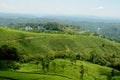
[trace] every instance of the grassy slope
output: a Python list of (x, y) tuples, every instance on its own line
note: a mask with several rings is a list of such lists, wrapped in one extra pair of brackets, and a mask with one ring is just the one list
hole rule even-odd
[[(0, 78), (1, 76), (3, 77), (7, 77), (15, 79), (26, 80), (30, 79), (29, 80), (33, 79), (36, 80), (36, 79), (39, 80), (62, 80), (60, 79), (67, 80), (80, 80), (80, 74), (81, 76), (80, 72), (81, 68), (79, 67), (82, 65), (84, 65), (85, 72), (84, 76), (84, 80), (96, 80), (94, 79), (101, 80), (107, 80), (107, 76), (104, 74), (108, 74), (110, 73), (112, 69), (110, 68), (106, 68), (108, 67), (101, 66), (94, 64), (82, 61), (77, 61), (77, 63), (73, 65), (71, 65), (70, 61), (66, 59), (67, 60), (60, 59), (56, 59), (53, 61), (57, 63), (57, 66), (55, 72), (54, 71), (55, 67), (53, 70), (53, 67), (50, 66), (50, 68), (49, 72), (43, 73), (41, 69), (41, 66), (39, 65), (38, 71), (36, 67), (36, 65), (32, 64), (23, 64), (21, 68), (18, 72), (2, 71), (0, 71)], [(61, 67), (62, 63), (66, 63), (64, 71)], [(30, 72), (35, 72), (37, 70), (37, 73), (38, 74), (34, 74)], [(116, 77), (116, 80), (119, 80), (120, 78), (118, 77)], [(18, 73), (20, 72), (28, 72), (26, 73)], [(49, 65), (52, 65), (52, 61), (51, 64)]]

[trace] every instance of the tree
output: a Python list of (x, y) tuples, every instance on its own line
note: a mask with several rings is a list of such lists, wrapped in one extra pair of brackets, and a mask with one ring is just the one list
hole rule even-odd
[(50, 63), (49, 59), (46, 59), (45, 64), (45, 66), (47, 70), (48, 73), (49, 70), (49, 63)]
[[(0, 65), (2, 65), (0, 68), (1, 69), (6, 69), (4, 70), (11, 69), (15, 70), (20, 68), (19, 62), (20, 58), (20, 55), (19, 57), (18, 52), (16, 48), (15, 47), (11, 47), (7, 45), (2, 45), (0, 48)], [(3, 66), (3, 67), (2, 68), (2, 66)]]
[(70, 57), (70, 61), (73, 66), (74, 62), (76, 65), (76, 56), (73, 54), (71, 54)]
[(84, 70), (85, 72), (84, 67), (82, 64), (80, 67), (80, 80), (84, 80)]
[(96, 62), (95, 59), (97, 56), (96, 51), (94, 50), (90, 52), (91, 57), (90, 55), (90, 61), (94, 63)]
[(43, 69), (44, 73), (47, 68), (47, 71), (49, 71), (49, 67), (50, 61), (48, 54), (47, 56), (42, 58), (41, 61), (42, 71)]
[(50, 63), (51, 55), (47, 54), (49, 55), (46, 55), (45, 60), (45, 64), (47, 71), (49, 71), (49, 67)]
[(38, 61), (35, 62), (35, 63), (37, 67), (36, 66), (37, 70), (38, 72), (38, 66), (40, 62)]
[(112, 78), (115, 76), (115, 70), (113, 68), (110, 73), (110, 74), (107, 75), (107, 79), (110, 80), (116, 80)]
[(20, 57), (18, 54), (18, 52), (16, 48), (14, 47), (10, 47), (7, 45), (3, 45), (2, 47), (1, 45), (0, 52), (0, 60), (6, 60), (19, 61)]
[(66, 64), (66, 62), (61, 62), (61, 67), (63, 71), (64, 71)]
[(43, 59), (41, 59), (41, 63), (42, 69), (45, 73), (45, 60)]
[(11, 66), (11, 67), (14, 71), (20, 68), (20, 63), (19, 63), (15, 61), (11, 62), (13, 63)]
[(55, 73), (56, 71), (56, 69), (57, 65), (55, 61), (52, 62), (53, 70)]

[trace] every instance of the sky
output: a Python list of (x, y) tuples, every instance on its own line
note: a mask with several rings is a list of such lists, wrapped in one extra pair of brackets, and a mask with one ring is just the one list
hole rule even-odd
[(98, 16), (115, 17), (119, 17), (120, 19), (120, 0), (0, 0), (0, 12), (12, 13), (16, 13), (31, 14), (45, 14), (62, 15), (87, 15)]

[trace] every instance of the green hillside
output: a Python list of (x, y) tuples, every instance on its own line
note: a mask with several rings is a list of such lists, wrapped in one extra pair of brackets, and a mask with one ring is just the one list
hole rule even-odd
[(66, 53), (67, 56), (67, 53), (79, 54), (81, 55), (83, 54), (89, 56), (87, 57), (91, 56), (88, 54), (92, 52), (102, 55), (110, 55), (114, 54), (119, 55), (120, 49), (120, 44), (118, 43), (113, 42), (103, 38), (91, 36), (77, 35), (60, 34), (55, 34), (39, 33), (33, 33), (18, 31), (5, 28), (0, 28), (0, 41), (1, 41), (0, 45), (7, 44), (11, 46), (13, 46), (17, 48), (20, 53), (29, 54), (43, 54), (52, 53), (56, 54), (60, 53), (61, 54)]
[[(109, 74), (111, 74), (113, 69), (107, 67), (112, 67), (119, 70), (120, 63), (120, 44), (115, 42), (113, 42), (107, 39), (98, 37), (98, 36), (75, 35), (61, 34), (38, 33), (32, 33), (19, 31), (6, 28), (0, 27), (0, 48), (2, 49), (4, 45), (15, 48), (19, 54), (20, 56), (20, 68), (16, 71), (18, 72), (4, 71), (0, 71), (0, 79), (8, 77), (14, 79), (27, 80), (25, 79), (45, 80), (62, 80), (60, 79), (67, 80), (72, 80), (70, 79), (77, 80), (83, 80), (79, 77), (81, 77), (83, 73), (84, 72), (84, 80), (111, 80), (109, 79)], [(114, 74), (114, 79), (119, 80), (120, 79), (119, 75), (119, 71), (116, 70), (114, 71), (117, 75)], [(82, 68), (84, 70), (81, 74), (81, 72)], [(45, 69), (43, 69), (43, 68), (45, 64)], [(27, 77), (30, 76), (33, 75), (33, 77)], [(89, 61), (90, 62), (85, 62), (85, 61)], [(8, 75), (6, 74), (11, 74), (12, 75)], [(11, 50), (11, 49), (12, 48), (8, 49)], [(88, 63), (91, 62), (93, 63)], [(94, 63), (96, 64), (91, 64)], [(20, 73), (23, 72), (25, 73)]]

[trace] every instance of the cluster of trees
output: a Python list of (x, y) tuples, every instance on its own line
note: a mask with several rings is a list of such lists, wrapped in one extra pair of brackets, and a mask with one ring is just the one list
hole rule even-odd
[[(37, 68), (36, 68), (38, 72), (38, 69), (40, 69), (40, 65), (41, 65), (42, 71), (45, 72), (49, 72), (49, 70), (51, 70), (56, 73), (57, 70), (58, 72), (57, 68), (58, 69), (62, 68), (61, 69), (63, 73), (66, 67), (67, 66), (69, 65), (66, 65), (65, 61), (63, 61), (59, 64), (55, 62), (57, 61), (53, 61), (57, 58), (61, 58), (65, 59), (66, 58), (70, 60), (71, 64), (71, 66), (76, 65), (76, 60), (79, 60), (80, 59), (80, 55), (71, 55), (70, 53), (69, 57), (64, 57), (58, 56), (60, 57), (56, 56), (58, 57), (52, 56), (51, 54), (47, 54), (49, 55), (39, 56), (36, 58), (28, 59), (30, 60), (26, 63), (30, 62), (29, 63), (33, 62), (32, 63), (36, 64)], [(90, 74), (86, 71), (88, 71), (84, 65), (82, 63), (79, 67), (80, 72), (79, 70), (80, 80), (84, 80), (84, 78), (85, 74), (89, 74), (88, 75)], [(115, 78), (113, 77), (117, 75), (115, 70), (113, 68), (112, 70), (104, 74), (100, 74), (103, 75), (107, 76), (107, 80), (112, 80)], [(95, 80), (99, 78), (94, 77), (96, 76), (90, 75), (92, 76), (96, 79)], [(91, 58), (92, 61), (94, 61), (94, 58), (96, 57)], [(58, 68), (59, 66), (60, 68)]]
[(114, 53), (115, 54), (109, 53), (109, 55), (99, 54), (98, 55), (95, 51), (91, 51), (90, 54), (90, 58), (87, 60), (89, 61), (96, 64), (100, 64), (99, 65), (111, 67), (115, 69), (120, 70), (120, 67), (119, 69), (120, 65), (120, 56)]
[(74, 34), (78, 34), (76, 33), (80, 31), (80, 28), (76, 26), (70, 25), (61, 24), (54, 22), (48, 22), (46, 23), (23, 23), (13, 24), (9, 25), (9, 27), (14, 29), (26, 31), (28, 31), (32, 32), (30, 31), (35, 32), (40, 32), (55, 33), (63, 33)]
[[(39, 58), (36, 59), (35, 57), (30, 57), (26, 55), (23, 55), (22, 58), (21, 62), (27, 62), (34, 61), (38, 61), (45, 64), (42, 65), (50, 64), (49, 63), (49, 62), (57, 58), (68, 59), (70, 60), (71, 64), (71, 65), (76, 64), (76, 60), (83, 60), (91, 62), (97, 64), (104, 66), (106, 66), (111, 67), (115, 69), (120, 70), (119, 68), (120, 66), (120, 56), (119, 55), (110, 53), (106, 54), (100, 54), (98, 53), (94, 50), (92, 51), (87, 55), (84, 54), (86, 53), (78, 53), (78, 54), (73, 52), (73, 53), (70, 51), (69, 51), (65, 53), (60, 53), (52, 54), (48, 55), (50, 54), (47, 55), (46, 53), (47, 57), (45, 56), (44, 58), (39, 55)], [(102, 46), (104, 46), (103, 44)]]
[[(69, 59), (71, 63), (71, 65), (76, 65), (76, 60), (86, 60), (91, 62), (97, 64), (105, 66), (113, 67), (112, 68), (120, 70), (119, 68), (120, 66), (119, 56), (116, 55), (118, 54), (112, 54), (109, 56), (101, 56), (101, 55), (96, 53), (96, 51), (94, 51), (94, 50), (90, 52), (90, 56), (86, 57), (88, 58), (83, 58), (86, 56), (79, 54), (75, 54), (70, 51), (71, 50), (66, 50), (66, 53), (60, 54), (47, 54), (43, 56), (39, 55), (41, 54), (36, 54), (36, 56), (35, 56), (19, 55), (17, 49), (15, 47), (11, 47), (7, 45), (2, 45), (0, 48), (0, 70), (6, 70), (10, 69), (15, 70), (20, 68), (20, 63), (31, 63), (31, 62), (35, 64), (36, 64), (37, 68), (38, 69), (39, 69), (39, 65), (41, 65), (43, 72), (49, 72), (51, 64), (53, 69), (53, 70), (55, 73), (58, 65), (54, 60), (57, 58), (68, 59)], [(81, 68), (80, 75), (81, 79), (85, 78), (84, 77), (85, 69), (84, 71), (84, 67), (83, 65), (79, 67)], [(66, 66), (66, 63), (62, 62), (61, 63), (60, 68), (61, 66), (61, 68), (63, 72)], [(107, 75), (109, 76), (113, 76), (111, 78), (114, 77), (115, 74), (113, 75), (114, 71), (111, 71), (111, 75)], [(103, 48), (106, 45), (102, 45)]]

